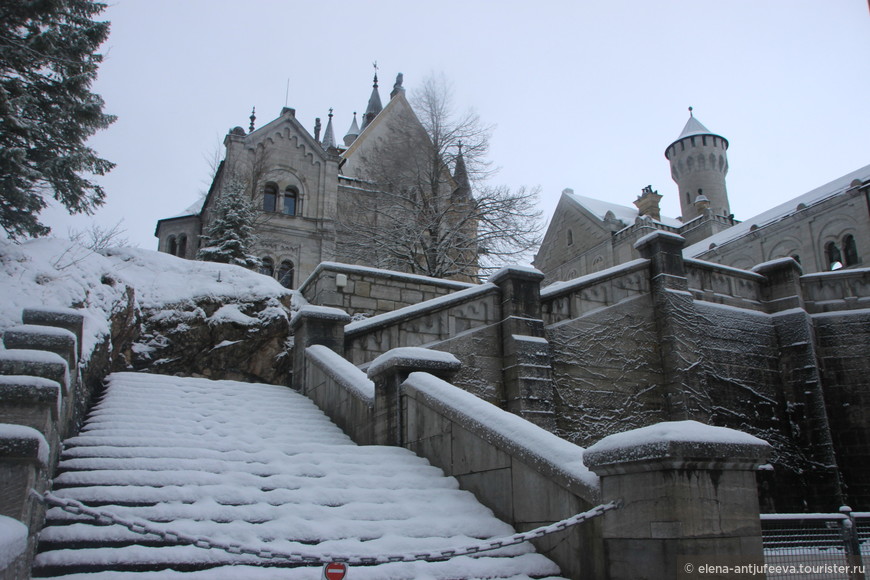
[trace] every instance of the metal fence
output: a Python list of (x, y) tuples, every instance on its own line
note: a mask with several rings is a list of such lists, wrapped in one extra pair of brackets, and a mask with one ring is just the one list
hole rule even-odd
[(761, 520), (767, 578), (786, 580), (870, 580), (864, 562), (870, 562), (870, 512), (853, 512), (844, 506), (840, 513), (826, 514), (761, 514)]

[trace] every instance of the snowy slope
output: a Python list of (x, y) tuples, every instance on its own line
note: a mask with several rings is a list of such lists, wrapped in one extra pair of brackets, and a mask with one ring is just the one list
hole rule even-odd
[[(111, 375), (106, 395), (94, 409), (81, 434), (67, 441), (54, 492), (127, 518), (144, 518), (174, 531), (283, 552), (300, 551), (328, 554), (377, 556), (465, 546), (480, 538), (508, 536), (514, 531), (428, 462), (399, 447), (357, 446), (306, 398), (286, 388), (269, 385), (127, 373)], [(118, 525), (93, 525), (89, 519), (51, 507), (36, 562), (35, 577), (57, 574), (70, 578), (243, 578), (320, 579), (322, 567), (270, 568), (248, 556), (190, 546), (166, 546), (157, 538), (138, 535)], [(350, 567), (352, 580), (404, 578), (540, 578), (559, 573), (557, 567), (526, 543), (474, 558), (462, 557), (444, 562), (413, 562)]]
[(40, 238), (19, 244), (6, 240), (0, 241), (0, 331), (21, 323), (21, 309), (32, 307), (73, 307), (81, 310), (85, 317), (83, 352), (87, 359), (92, 349), (109, 331), (109, 319), (113, 311), (126, 302), (125, 292), (128, 286), (135, 290), (136, 305), (148, 308), (172, 307), (203, 297), (219, 297), (227, 301), (254, 301), (271, 297), (282, 298), (291, 292), (269, 277), (235, 266), (182, 259), (165, 253), (134, 248), (114, 248), (98, 253), (67, 240), (51, 238)]

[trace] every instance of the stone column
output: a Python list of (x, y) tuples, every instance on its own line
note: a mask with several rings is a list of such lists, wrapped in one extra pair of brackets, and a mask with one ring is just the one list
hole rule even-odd
[(545, 337), (540, 296), (540, 285), (545, 276), (539, 270), (517, 267), (506, 267), (491, 276), (489, 281), (499, 286), (501, 293), (501, 330), (503, 379), (505, 387), (505, 409), (518, 415), (541, 427), (552, 431), (555, 427), (551, 357), (548, 343)]
[(293, 359), (293, 377), (292, 386), (295, 390), (305, 393), (305, 349), (309, 346), (317, 344), (326, 346), (338, 354), (344, 356), (344, 326), (350, 322), (350, 316), (345, 312), (336, 308), (316, 306), (304, 306), (297, 311), (290, 321), (291, 332), (294, 336)]
[(412, 372), (426, 372), (449, 382), (459, 369), (461, 365), (460, 361), (450, 353), (413, 347), (402, 347), (391, 350), (375, 359), (368, 368), (368, 377), (375, 383), (374, 436), (374, 445), (404, 445), (403, 404), (401, 393), (401, 385)]
[(680, 235), (658, 230), (637, 241), (635, 245), (642, 257), (650, 260), (651, 289), (661, 356), (662, 380), (661, 386), (664, 411), (664, 418), (671, 420), (690, 419), (706, 420), (710, 415), (711, 403), (706, 387), (705, 366), (696, 310), (692, 296), (689, 292), (682, 252), (685, 241)]
[(726, 428), (706, 426), (691, 420), (658, 424), (605, 438), (586, 450), (583, 462), (601, 478), (602, 502), (622, 500), (623, 508), (605, 513), (603, 524), (606, 577), (610, 580), (668, 580), (699, 577), (715, 579), (764, 578), (764, 574), (752, 575), (751, 569), (744, 569), (746, 574), (704, 572), (700, 577), (700, 566), (762, 566), (763, 560), (759, 508), (754, 472), (769, 456), (771, 445), (752, 436)]
[(762, 296), (775, 328), (780, 353), (779, 365), (790, 426), (801, 426), (793, 431), (792, 436), (809, 459), (802, 467), (802, 478), (814, 505), (829, 506), (823, 509), (834, 509), (845, 502), (826, 406), (812, 317), (805, 311), (800, 281), (802, 270), (799, 264), (790, 257), (756, 265), (752, 270), (766, 277), (762, 287)]

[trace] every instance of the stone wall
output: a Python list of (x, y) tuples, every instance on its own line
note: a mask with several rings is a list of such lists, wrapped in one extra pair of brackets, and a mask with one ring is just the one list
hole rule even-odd
[(456, 378), (457, 383), (484, 399), (497, 404), (502, 404), (504, 397), (499, 327), (500, 314), (498, 286), (485, 284), (425, 302), (419, 306), (412, 306), (350, 324), (345, 328), (345, 345), (347, 358), (356, 365), (364, 366), (382, 354), (394, 348), (424, 346), (455, 353), (463, 363), (463, 374)]
[(357, 320), (371, 317), (425, 301), (473, 286), (472, 284), (333, 262), (322, 262), (299, 287), (299, 291), (306, 300), (312, 304), (340, 308)]
[[(678, 554), (692, 554), (698, 563), (729, 557), (728, 564), (761, 564), (762, 558), (754, 470), (765, 458), (768, 445), (748, 435), (689, 423), (655, 425), (654, 437), (627, 435), (617, 447), (605, 444), (587, 459), (584, 450), (517, 416), (484, 401), (449, 383), (460, 362), (450, 354), (411, 347), (391, 350), (372, 362), (366, 376), (339, 354), (343, 321), (335, 309), (309, 308), (294, 318), (293, 324), (307, 347), (297, 371), (306, 377), (305, 390), (327, 414), (359, 442), (405, 446), (449, 474), (499, 517), (521, 531), (536, 529), (587, 511), (604, 515), (532, 541), (537, 549), (555, 561), (569, 578), (636, 578), (640, 570), (651, 579), (675, 578)], [(600, 506), (602, 488), (610, 502)], [(586, 465), (601, 473), (601, 483)], [(318, 336), (330, 345), (317, 345)]]
[(762, 507), (769, 511), (832, 510), (845, 501), (863, 508), (870, 506), (861, 466), (870, 447), (864, 412), (870, 343), (864, 333), (868, 310), (863, 307), (870, 294), (870, 270), (853, 270), (801, 276), (799, 264), (790, 259), (776, 260), (746, 271), (698, 260), (682, 260), (680, 237), (662, 231), (638, 242), (644, 259), (542, 289), (543, 316), (552, 356), (558, 434), (584, 446), (606, 435), (667, 420), (692, 419), (749, 432), (773, 443), (772, 468), (761, 471)]
[(837, 462), (843, 481), (846, 500), (857, 509), (867, 509), (870, 504), (870, 355), (870, 310), (864, 309), (827, 314), (819, 314), (812, 317), (817, 341), (824, 395)]

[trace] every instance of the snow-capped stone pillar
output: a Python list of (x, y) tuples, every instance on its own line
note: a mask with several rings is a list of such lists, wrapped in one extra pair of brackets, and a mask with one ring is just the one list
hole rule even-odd
[(373, 419), (374, 425), (374, 444), (402, 446), (404, 441), (403, 412), (401, 390), (401, 385), (412, 372), (425, 372), (449, 382), (459, 369), (461, 365), (460, 361), (450, 353), (414, 347), (402, 347), (391, 350), (376, 358), (369, 367), (367, 372), (369, 379), (373, 381), (375, 386), (375, 403)]
[(682, 251), (685, 241), (683, 237), (672, 233), (658, 230), (641, 238), (634, 244), (642, 257), (650, 260), (650, 282), (659, 344), (661, 353), (662, 375), (661, 385), (664, 416), (670, 420), (691, 419), (707, 420), (711, 407), (711, 401), (706, 386), (705, 366), (699, 328), (698, 317), (693, 298), (689, 291)]
[(802, 271), (801, 267), (793, 258), (783, 258), (754, 266), (752, 271), (764, 276), (765, 280), (762, 284), (762, 295), (766, 308), (769, 313), (779, 312), (794, 308), (804, 308), (804, 303), (801, 289), (800, 278)]
[[(600, 477), (602, 501), (622, 500), (623, 507), (605, 514), (602, 527), (607, 579), (612, 580), (695, 578), (702, 566), (760, 565), (764, 564), (755, 474), (757, 467), (766, 461), (771, 449), (768, 443), (747, 434), (727, 428), (707, 426), (692, 420), (659, 424), (607, 437), (587, 449), (583, 457), (584, 463)], [(765, 575), (709, 573), (704, 578), (757, 578)]]
[(539, 286), (546, 276), (536, 269), (510, 266), (500, 270), (488, 279), (501, 290), (501, 324), (503, 377), (505, 388), (506, 409), (548, 430), (555, 429), (552, 371), (549, 344), (545, 337)]
[(53, 352), (63, 357), (66, 361), (71, 373), (78, 367), (78, 341), (76, 335), (68, 329), (50, 326), (25, 324), (13, 327), (6, 330), (3, 335), (4, 346), (8, 349), (27, 349)]
[(30, 495), (30, 490), (34, 489), (39, 493), (44, 492), (48, 485), (48, 464), (50, 451), (48, 444), (42, 434), (30, 427), (0, 423), (0, 515), (10, 517), (22, 522), (32, 531), (31, 537), (35, 539), (35, 533), (41, 526), (44, 511), (41, 503)]
[(351, 318), (345, 311), (335, 308), (309, 305), (299, 309), (290, 320), (290, 327), (294, 335), (293, 366), (293, 378), (292, 387), (298, 391), (305, 393), (305, 366), (306, 362), (305, 349), (313, 345), (323, 345), (340, 355), (344, 356), (344, 326), (350, 322)]
[(51, 465), (54, 465), (55, 456), (59, 451), (59, 414), (62, 402), (60, 385), (55, 381), (39, 377), (13, 375), (9, 376), (0, 376), (0, 422), (30, 427), (39, 431), (49, 443), (53, 452)]
[(60, 328), (70, 331), (76, 336), (77, 342), (77, 358), (81, 360), (83, 334), (84, 316), (82, 312), (74, 309), (66, 308), (25, 308), (22, 314), (22, 322), (26, 325), (36, 325)]

